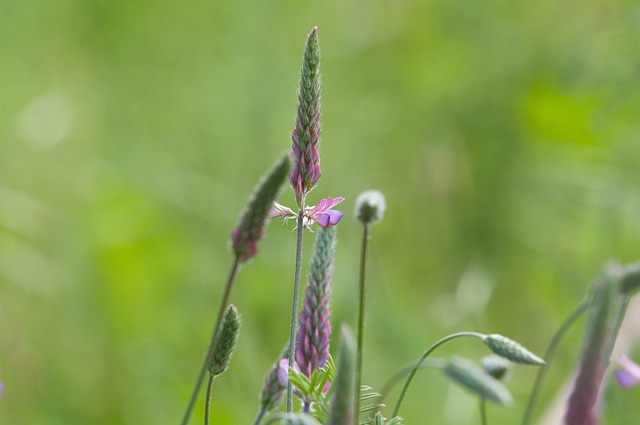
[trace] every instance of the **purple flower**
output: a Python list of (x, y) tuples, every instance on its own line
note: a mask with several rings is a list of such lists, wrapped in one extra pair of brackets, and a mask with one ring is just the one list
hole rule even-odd
[[(300, 328), (297, 337), (295, 352), (295, 364), (310, 379), (314, 370), (324, 367), (329, 357), (329, 341), (331, 332), (330, 315), (329, 307), (334, 265), (334, 255), (336, 244), (336, 227), (322, 229), (318, 232), (308, 278), (308, 285), (305, 292), (304, 306), (299, 316)], [(327, 207), (333, 202), (326, 202)]]
[(277, 378), (279, 383), (282, 387), (287, 388), (288, 382), (289, 366), (288, 368), (289, 363), (287, 358), (283, 358), (278, 361)]
[(329, 197), (320, 201), (311, 209), (307, 215), (310, 219), (318, 223), (321, 227), (326, 228), (330, 225), (337, 225), (343, 216), (343, 212), (330, 209), (342, 202), (345, 198), (341, 197), (333, 198)]
[(304, 198), (308, 192), (314, 188), (321, 176), (319, 149), (321, 126), (320, 120), (321, 116), (321, 93), (320, 50), (316, 27), (314, 27), (308, 37), (303, 57), (298, 93), (298, 105), (296, 111), (295, 127), (292, 133), (292, 153), (294, 165), (290, 175), (290, 182), (295, 194), (297, 205), (302, 206)]
[[(342, 202), (346, 198), (340, 197), (321, 199), (314, 207), (305, 207), (303, 224), (305, 228), (309, 229), (314, 221), (324, 228), (338, 224), (344, 214), (342, 211), (331, 209), (335, 206)], [(268, 215), (268, 218), (282, 217), (286, 220), (296, 218), (297, 214), (291, 209), (276, 202), (275, 201)]]
[(615, 373), (615, 377), (618, 383), (622, 388), (627, 389), (635, 386), (640, 384), (640, 365), (634, 362), (625, 355), (622, 354), (617, 356), (617, 361), (622, 368)]

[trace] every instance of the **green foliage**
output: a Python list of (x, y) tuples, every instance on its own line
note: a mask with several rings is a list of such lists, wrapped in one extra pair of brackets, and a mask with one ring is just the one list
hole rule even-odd
[[(380, 411), (385, 405), (376, 401), (382, 397), (379, 393), (373, 391), (371, 387), (362, 385), (360, 393), (360, 418), (359, 425), (401, 425), (403, 420), (399, 417), (395, 417), (390, 419), (385, 419)], [(374, 416), (367, 415), (372, 412), (376, 412)], [(363, 420), (362, 418), (364, 414), (365, 418)]]
[[(230, 254), (226, 239), (258, 176), (289, 142), (302, 37), (316, 24), (322, 33), (324, 85), (322, 193), (343, 194), (347, 212), (362, 189), (376, 186), (388, 196), (384, 223), (376, 229), (368, 297), (369, 319), (366, 382), (381, 382), (435, 337), (478, 324), (521, 339), (529, 347), (544, 347), (562, 319), (579, 301), (605, 258), (637, 259), (640, 242), (637, 193), (640, 182), (637, 121), (639, 107), (637, 1), (584, 2), (340, 1), (225, 2), (205, 0), (57, 1), (4, 1), (0, 18), (0, 85), (3, 89), (0, 110), (0, 330), (0, 378), (5, 384), (1, 402), (3, 424), (176, 424), (211, 328), (211, 307), (219, 296)], [(244, 313), (243, 339), (234, 356), (233, 381), (215, 403), (212, 424), (249, 424), (256, 412), (247, 406), (247, 395), (260, 393), (262, 375), (285, 339), (291, 252), (291, 231), (271, 222), (259, 256), (244, 269), (233, 297)], [(353, 322), (353, 286), (359, 226), (345, 217), (342, 224), (332, 321)], [(427, 409), (436, 425), (471, 425), (463, 410), (444, 412), (447, 401), (440, 379), (428, 379), (407, 400), (402, 412), (407, 422), (418, 424)], [(565, 384), (575, 363), (580, 330), (571, 330), (550, 369), (540, 408)], [(610, 389), (605, 396), (611, 405), (604, 422), (625, 424), (640, 416), (640, 392)], [(491, 411), (492, 424), (517, 424), (519, 409)], [(517, 371), (510, 386), (527, 389), (536, 371)], [(465, 396), (461, 407), (475, 408), (475, 400)]]
[(290, 368), (289, 371), (289, 377), (295, 388), (295, 393), (300, 399), (311, 403), (313, 415), (321, 422), (325, 422), (327, 418), (330, 407), (330, 399), (331, 391), (323, 392), (328, 383), (330, 384), (335, 380), (336, 370), (332, 355), (323, 368), (314, 370), (310, 379), (303, 373)]

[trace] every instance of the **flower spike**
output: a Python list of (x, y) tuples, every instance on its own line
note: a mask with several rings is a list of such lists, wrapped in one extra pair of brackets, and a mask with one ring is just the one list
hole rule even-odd
[(321, 110), (320, 96), (321, 90), (320, 55), (319, 43), (317, 33), (317, 27), (314, 27), (308, 37), (303, 57), (298, 94), (298, 104), (296, 114), (295, 128), (292, 133), (292, 153), (294, 165), (290, 175), (290, 182), (295, 194), (297, 205), (302, 207), (304, 197), (317, 183), (321, 175), (319, 151), (321, 126), (320, 122)]
[(331, 332), (330, 315), (329, 307), (334, 260), (334, 254), (336, 246), (336, 227), (322, 228), (318, 233), (315, 247), (311, 262), (308, 278), (309, 283), (306, 289), (304, 305), (299, 317), (300, 328), (298, 334), (295, 352), (295, 362), (298, 367), (309, 379), (314, 371), (323, 367), (329, 358), (329, 340)]
[(231, 236), (231, 243), (233, 251), (243, 264), (251, 258), (258, 252), (258, 243), (264, 233), (265, 222), (269, 217), (270, 208), (280, 192), (283, 183), (289, 171), (290, 165), (290, 161), (285, 155), (267, 173), (262, 179), (256, 188), (240, 218), (239, 223), (232, 231)]

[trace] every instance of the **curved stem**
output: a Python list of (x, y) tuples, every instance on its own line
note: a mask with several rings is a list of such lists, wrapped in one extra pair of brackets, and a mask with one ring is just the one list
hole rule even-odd
[[(387, 380), (380, 390), (380, 396), (377, 402), (382, 404), (385, 398), (391, 390), (396, 383), (402, 378), (408, 374), (413, 368), (415, 364), (411, 362), (411, 364), (406, 365), (398, 370), (392, 375)], [(443, 366), (443, 362), (439, 359), (428, 359), (423, 362), (418, 369), (431, 368), (438, 368)]]
[(578, 318), (587, 311), (590, 303), (589, 301), (585, 301), (572, 311), (555, 334), (544, 355), (545, 364), (539, 368), (535, 383), (532, 391), (530, 395), (522, 422), (522, 425), (527, 425), (530, 423), (532, 414), (544, 379), (550, 363), (561, 341), (566, 333)]
[[(300, 282), (302, 253), (302, 247), (304, 227), (304, 213), (305, 197), (303, 193), (299, 209), (297, 223), (297, 234), (296, 253), (293, 296), (289, 346), (289, 355), (288, 357), (289, 367), (293, 367), (294, 363), (296, 337)], [(293, 387), (291, 381), (288, 379), (287, 388), (287, 413), (291, 413), (293, 409)]]
[(362, 358), (364, 335), (365, 294), (365, 280), (368, 241), (369, 237), (369, 224), (364, 225), (361, 249), (360, 268), (359, 297), (359, 308), (358, 313), (357, 336), (356, 360), (355, 377), (355, 391), (354, 404), (355, 402), (354, 414), (357, 424), (360, 412), (360, 396), (361, 380)]
[(205, 416), (204, 424), (209, 425), (210, 419), (210, 412), (211, 396), (214, 377), (215, 376), (211, 373), (210, 372), (207, 386), (206, 395)]
[(424, 360), (439, 346), (450, 340), (461, 337), (473, 337), (481, 339), (485, 337), (485, 335), (477, 332), (459, 332), (448, 336), (441, 339), (428, 348), (418, 361), (413, 367), (404, 384), (391, 417), (397, 416), (401, 405), (407, 390), (410, 385), (413, 378)]
[(194, 386), (191, 396), (181, 422), (181, 425), (187, 424), (196, 402), (196, 400), (209, 364), (210, 364), (216, 348), (219, 330), (230, 296), (231, 290), (241, 263), (240, 257), (236, 256), (228, 277), (222, 298), (219, 306), (217, 315), (213, 330), (207, 351)]

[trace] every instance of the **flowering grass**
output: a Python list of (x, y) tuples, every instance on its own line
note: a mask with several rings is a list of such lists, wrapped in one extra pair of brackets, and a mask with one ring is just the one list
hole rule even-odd
[[(237, 310), (227, 302), (238, 268), (259, 253), (258, 243), (270, 218), (296, 219), (296, 247), (290, 339), (266, 376), (254, 425), (284, 422), (288, 424), (377, 425), (402, 423), (401, 408), (415, 376), (425, 365), (443, 372), (443, 377), (465, 389), (479, 401), (479, 418), (484, 425), (490, 423), (487, 401), (499, 406), (515, 404), (505, 381), (513, 366), (540, 367), (540, 374), (533, 387), (522, 423), (527, 425), (535, 411), (537, 395), (542, 385), (547, 361), (516, 341), (500, 334), (463, 331), (447, 335), (429, 346), (411, 368), (403, 368), (392, 377), (394, 383), (404, 379), (404, 384), (388, 419), (386, 406), (379, 401), (385, 396), (362, 384), (366, 300), (367, 256), (371, 226), (382, 221), (386, 206), (385, 197), (379, 191), (365, 191), (356, 200), (355, 218), (362, 224), (363, 233), (359, 269), (357, 334), (354, 340), (348, 325), (343, 324), (337, 366), (331, 354), (331, 296), (337, 244), (337, 228), (345, 213), (334, 208), (343, 201), (343, 197), (323, 198), (313, 206), (305, 205), (309, 194), (318, 184), (321, 176), (320, 164), (321, 98), (320, 47), (317, 27), (308, 36), (304, 51), (298, 91), (298, 104), (290, 154), (291, 172), (288, 159), (281, 160), (260, 183), (231, 236), (231, 243), (235, 258), (215, 324), (204, 367), (210, 374), (206, 400), (211, 397), (214, 377), (227, 370), (238, 337), (240, 324)], [(640, 285), (639, 264), (624, 266), (611, 261), (596, 281), (586, 303), (581, 304), (560, 327), (547, 352), (549, 358), (566, 331), (582, 313), (586, 313), (587, 319), (579, 369), (565, 413), (565, 425), (598, 425), (603, 407), (602, 395), (613, 348), (630, 299)], [(493, 356), (483, 359), (481, 367), (475, 361), (457, 356), (436, 359), (431, 355), (442, 345), (461, 338), (480, 340)], [(302, 239), (305, 232), (316, 232), (316, 243), (311, 256), (306, 289), (300, 312), (298, 296), (303, 258)], [(627, 357), (620, 355), (617, 380), (625, 389), (639, 382), (638, 366)], [(298, 210), (281, 205), (276, 199), (287, 174)], [(203, 376), (202, 371), (197, 380), (182, 423), (188, 422)], [(276, 411), (286, 398), (286, 413)], [(207, 425), (210, 406), (208, 402), (204, 420)], [(425, 412), (421, 423), (429, 422), (429, 412)], [(223, 311), (227, 314), (220, 331)]]

